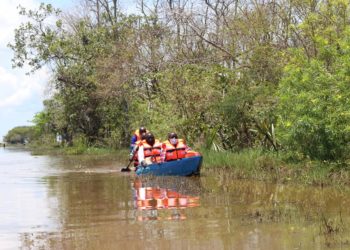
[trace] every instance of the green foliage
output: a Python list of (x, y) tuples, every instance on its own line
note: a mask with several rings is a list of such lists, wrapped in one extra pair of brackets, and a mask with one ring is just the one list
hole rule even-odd
[(20, 126), (14, 128), (9, 131), (8, 132), (4, 138), (4, 141), (8, 143), (15, 144), (23, 144), (29, 142), (34, 139), (35, 139), (35, 128), (32, 126)]
[[(44, 24), (50, 16), (58, 16), (60, 12), (59, 10), (54, 8), (51, 4), (46, 4), (42, 3), (38, 10), (27, 10), (23, 7), (19, 5), (19, 14), (28, 17), (31, 21), (21, 24), (15, 31), (15, 44), (9, 44), (9, 47), (14, 51), (13, 66), (16, 67), (22, 67), (26, 63), (32, 67), (32, 72), (42, 67), (42, 65), (49, 61), (51, 56), (51, 47), (53, 44), (60, 31), (60, 25), (56, 26), (56, 30)], [(57, 24), (61, 23), (58, 20)], [(29, 52), (28, 48), (32, 49)]]
[(169, 130), (167, 132), (174, 130), (177, 131), (185, 137), (189, 141), (196, 143), (202, 143), (199, 138), (203, 134), (206, 139), (211, 134), (211, 130), (218, 128), (218, 114), (214, 108), (215, 104), (222, 99), (230, 85), (230, 73), (223, 68), (215, 65), (211, 67), (198, 65), (186, 65), (179, 67), (174, 67), (170, 70), (165, 71), (159, 74), (159, 82), (161, 90), (160, 101), (158, 108), (162, 114), (161, 121), (156, 121), (164, 123), (163, 127)]
[[(165, 139), (168, 132), (175, 131), (191, 145), (217, 151), (240, 150), (248, 148), (262, 148), (278, 151), (281, 147), (291, 150), (294, 155), (326, 160), (346, 160), (348, 153), (349, 130), (348, 89), (350, 61), (349, 47), (350, 35), (348, 20), (349, 14), (349, 3), (343, 0), (315, 1), (294, 1), (287, 3), (274, 3), (238, 1), (236, 7), (217, 0), (216, 11), (206, 1), (207, 11), (195, 13), (191, 0), (182, 5), (186, 17), (174, 12), (165, 11), (161, 5), (150, 9), (145, 8), (142, 16), (122, 14), (116, 7), (98, 9), (99, 13), (90, 10), (98, 7), (90, 0), (91, 9), (66, 18), (50, 5), (42, 4), (37, 11), (20, 8), (20, 13), (29, 19), (15, 30), (15, 42), (9, 45), (14, 52), (13, 65), (19, 67), (28, 64), (33, 72), (45, 64), (52, 65), (52, 95), (44, 103), (44, 110), (34, 117), (36, 135), (47, 141), (58, 133), (63, 136), (68, 145), (75, 145), (74, 153), (84, 152), (88, 146), (121, 148), (128, 145), (132, 132), (141, 125), (147, 126), (160, 140)], [(208, 26), (208, 19), (214, 21)]]
[[(285, 75), (280, 85), (278, 94), (280, 99), (279, 112), (279, 135), (285, 146), (313, 159), (340, 161), (347, 160), (350, 152), (349, 143), (350, 136), (349, 89), (349, 69), (350, 52), (348, 44), (350, 37), (350, 27), (343, 22), (338, 15), (339, 9), (333, 5), (350, 6), (341, 1), (331, 1), (321, 8), (324, 15), (316, 16), (310, 16), (307, 21), (301, 25), (301, 30), (307, 33), (313, 31), (314, 48), (317, 53), (312, 58), (308, 58), (301, 48), (291, 52), (291, 59), (285, 70)], [(334, 24), (328, 22), (324, 18), (334, 19)]]
[(286, 76), (281, 83), (279, 91), (280, 95), (280, 134), (284, 144), (313, 158), (328, 160), (344, 159), (349, 153), (348, 141), (350, 136), (349, 131), (350, 114), (348, 107), (349, 90), (347, 76), (338, 71), (336, 75), (330, 73), (325, 67), (324, 62), (317, 60), (311, 60), (310, 62), (300, 63), (286, 68)]
[(65, 148), (65, 152), (69, 155), (77, 155), (82, 154), (88, 150), (88, 142), (86, 138), (82, 135), (77, 135), (75, 141), (74, 140), (74, 145), (73, 147), (69, 147)]
[(268, 148), (277, 149), (277, 144), (274, 132), (274, 125), (276, 121), (275, 114), (276, 99), (274, 85), (262, 84), (260, 85), (238, 85), (234, 86), (229, 94), (224, 98), (223, 102), (217, 104), (217, 108), (221, 113), (222, 129), (221, 134), (223, 134), (222, 141), (226, 148), (233, 148), (240, 149), (240, 148), (265, 146)]
[(259, 158), (264, 156), (264, 153), (261, 149), (247, 150), (243, 150), (237, 153), (231, 152), (213, 152), (210, 150), (202, 150), (203, 155), (205, 159), (204, 167), (226, 167), (251, 170), (254, 169)]

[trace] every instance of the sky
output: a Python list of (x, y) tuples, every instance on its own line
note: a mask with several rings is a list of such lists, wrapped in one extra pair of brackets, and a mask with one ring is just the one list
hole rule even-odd
[(21, 126), (32, 125), (31, 121), (36, 113), (40, 112), (44, 108), (42, 103), (45, 98), (45, 92), (47, 81), (49, 80), (50, 74), (46, 68), (42, 69), (34, 74), (26, 75), (29, 70), (28, 68), (18, 69), (13, 69), (11, 61), (13, 54), (12, 50), (6, 45), (14, 39), (14, 29), (20, 25), (25, 20), (18, 13), (17, 7), (20, 3), (24, 7), (31, 9), (36, 9), (41, 2), (50, 3), (59, 8), (66, 9), (71, 3), (71, 1), (63, 0), (56, 1), (52, 0), (43, 1), (37, 0), (1, 0), (0, 3), (0, 143), (8, 131), (17, 126)]
[[(15, 127), (33, 125), (31, 122), (35, 114), (43, 110), (43, 101), (47, 95), (47, 83), (50, 77), (50, 72), (46, 67), (33, 74), (27, 75), (26, 72), (30, 72), (28, 68), (18, 69), (13, 69), (11, 62), (13, 55), (12, 49), (8, 48), (7, 44), (13, 41), (14, 35), (14, 29), (18, 27), (24, 20), (18, 13), (17, 6), (20, 5), (29, 9), (35, 9), (39, 6), (41, 2), (47, 3), (51, 3), (54, 7), (59, 8), (64, 11), (74, 8), (79, 2), (78, 0), (74, 1), (70, 0), (1, 0), (0, 3), (0, 142), (2, 142), (4, 137), (8, 131)], [(135, 6), (135, 0), (125, 0), (120, 2), (121, 8), (128, 11)]]

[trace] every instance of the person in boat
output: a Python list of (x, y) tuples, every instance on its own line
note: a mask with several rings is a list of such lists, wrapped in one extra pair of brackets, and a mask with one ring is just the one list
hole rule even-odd
[(134, 161), (134, 165), (136, 168), (139, 164), (138, 157), (138, 152), (139, 148), (142, 144), (146, 142), (146, 133), (142, 133), (141, 138), (140, 140), (136, 141), (132, 151), (130, 152), (129, 159), (130, 161)]
[(168, 140), (164, 141), (162, 145), (162, 155), (165, 155), (164, 161), (171, 161), (181, 159), (186, 157), (187, 152), (189, 148), (185, 143), (184, 139), (179, 139), (177, 134), (174, 132), (172, 132), (168, 134)]
[(141, 140), (142, 138), (142, 134), (146, 134), (148, 131), (145, 127), (141, 126), (139, 129), (135, 130), (135, 131), (131, 139), (130, 147), (130, 151), (132, 151), (134, 149), (136, 142)]
[(147, 165), (154, 163), (158, 163), (162, 161), (160, 157), (162, 148), (162, 145), (159, 140), (155, 139), (154, 135), (152, 133), (148, 132), (147, 134), (146, 132), (146, 139), (140, 143), (137, 154), (138, 160), (139, 163), (144, 166)]

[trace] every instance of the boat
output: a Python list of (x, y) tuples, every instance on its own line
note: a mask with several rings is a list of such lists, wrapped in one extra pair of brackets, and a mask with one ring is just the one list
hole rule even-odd
[(180, 159), (172, 161), (168, 161), (159, 163), (154, 163), (144, 166), (138, 166), (136, 172), (137, 175), (145, 175), (166, 176), (170, 175), (182, 176), (186, 176), (199, 175), (203, 157), (198, 153), (193, 151), (187, 154), (185, 158)]

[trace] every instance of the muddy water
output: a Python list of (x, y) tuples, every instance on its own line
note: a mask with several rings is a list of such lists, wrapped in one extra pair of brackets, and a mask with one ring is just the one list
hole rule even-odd
[(344, 188), (328, 187), (324, 188), (296, 185), (284, 185), (233, 179), (228, 171), (204, 172), (200, 178), (149, 177), (137, 178), (134, 174), (119, 172), (123, 165), (116, 160), (112, 161), (95, 158), (73, 157), (32, 156), (30, 152), (14, 148), (0, 148), (0, 249), (350, 249), (350, 192)]

